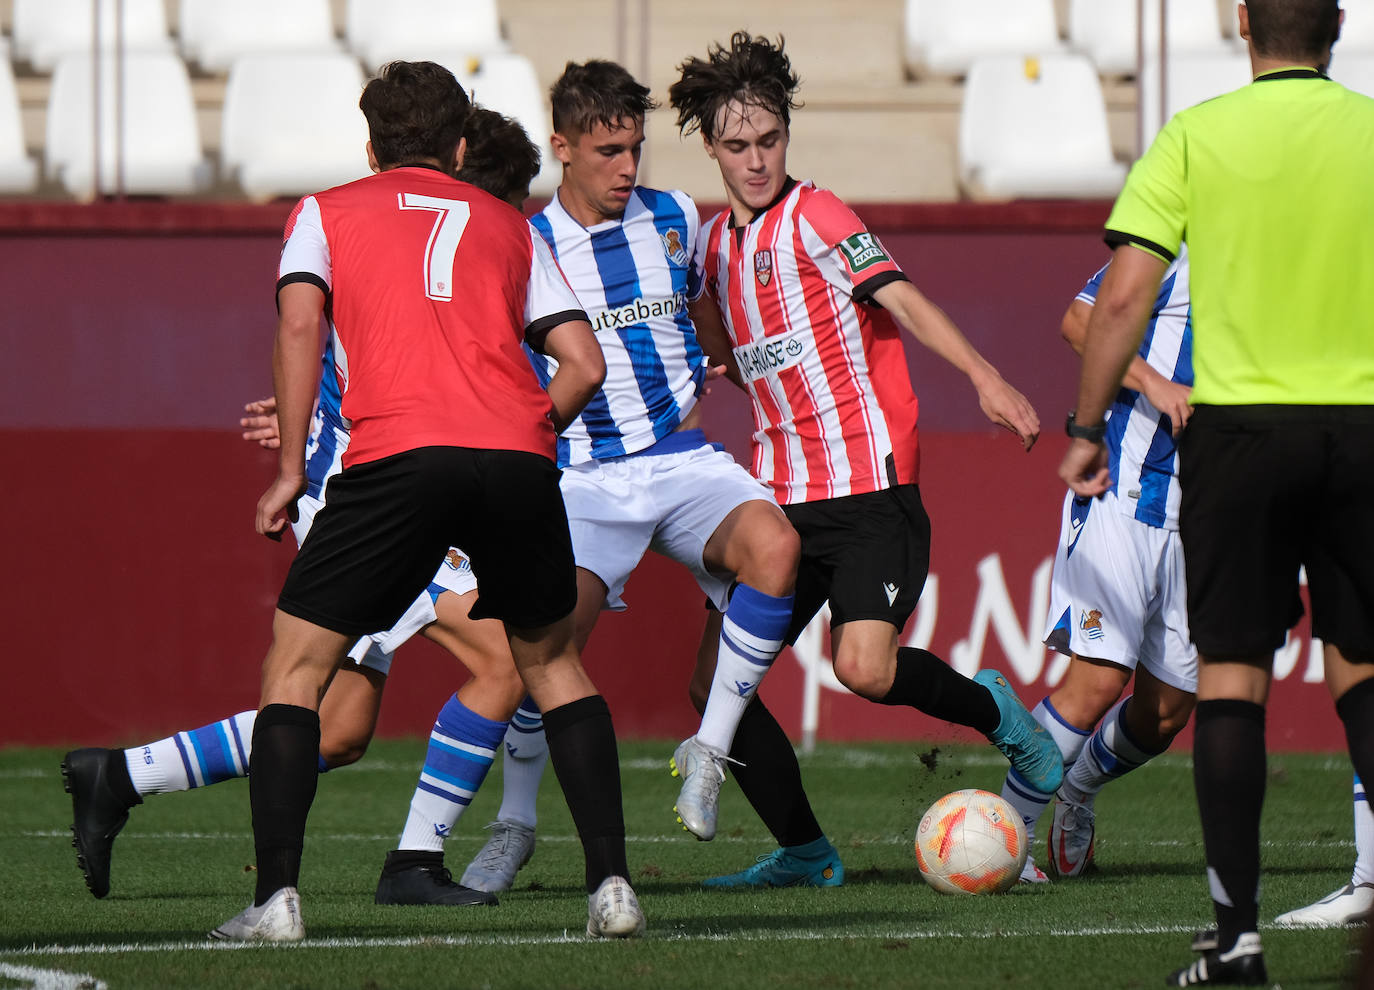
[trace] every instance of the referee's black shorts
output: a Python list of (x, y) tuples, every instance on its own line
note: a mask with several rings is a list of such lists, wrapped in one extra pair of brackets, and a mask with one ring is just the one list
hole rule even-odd
[(468, 553), (480, 596), (471, 611), (472, 618), (496, 618), (521, 629), (543, 626), (569, 615), (576, 601), (575, 570), (566, 516), (559, 488), (559, 471), (547, 458), (528, 452), (447, 447), (423, 447), (348, 468), (328, 481), (325, 501), (289, 571), (277, 604), (282, 611), (351, 637), (388, 630), (426, 588), (452, 545)]
[(1340, 649), (1349, 661), (1374, 662), (1374, 406), (1202, 406), (1197, 408), (1180, 438), (1181, 533), (1185, 554), (1191, 635), (1201, 655), (1216, 660), (1263, 657), (1277, 649), (1304, 611), (1299, 596), (1299, 569), (1305, 566), (1311, 603), (1313, 635)]
[(800, 537), (801, 548), (792, 621), (785, 641), (794, 642), (827, 599), (830, 604), (832, 626), (866, 618), (886, 621), (901, 629), (915, 609), (929, 570), (930, 524), (916, 484), (907, 484), (872, 492), (783, 506), (783, 511)]

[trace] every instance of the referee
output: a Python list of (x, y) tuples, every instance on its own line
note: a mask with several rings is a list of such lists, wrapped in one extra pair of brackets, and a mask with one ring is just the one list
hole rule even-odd
[(1163, 273), (1186, 235), (1193, 268), (1195, 412), (1180, 441), (1181, 514), (1191, 630), (1200, 655), (1193, 771), (1218, 930), (1195, 963), (1170, 975), (1168, 985), (1259, 984), (1267, 979), (1258, 930), (1259, 826), (1266, 776), (1264, 724), (1274, 653), (1300, 616), (1299, 569), (1306, 567), (1314, 632), (1324, 643), (1326, 678), (1360, 778), (1374, 781), (1374, 236), (1374, 101), (1347, 90), (1324, 75), (1343, 17), (1336, 0), (1251, 0), (1240, 8), (1240, 31), (1249, 44), (1253, 84), (1180, 113), (1169, 122), (1133, 169), (1108, 221), (1106, 239), (1115, 252), (1090, 322), (1077, 405), (1066, 426), (1072, 439), (1059, 475), (1080, 495), (1100, 495), (1109, 485), (1102, 419), (1137, 348)]

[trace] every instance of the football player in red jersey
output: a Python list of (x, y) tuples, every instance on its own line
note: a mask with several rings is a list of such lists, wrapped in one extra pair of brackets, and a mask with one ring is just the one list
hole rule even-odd
[[(306, 814), (313, 798), (319, 735), (318, 704), (332, 672), (357, 636), (393, 624), (425, 587), (452, 543), (464, 545), (482, 585), (471, 615), (502, 619), (517, 667), (544, 714), (550, 749), (588, 857), (589, 935), (631, 936), (643, 931), (643, 916), (627, 881), (615, 743), (609, 712), (579, 663), (569, 614), (575, 599), (571, 550), (552, 454), (554, 433), (573, 417), (600, 384), (605, 366), (590, 327), (538, 234), (516, 211), (454, 179), (470, 103), (449, 72), (431, 63), (393, 63), (365, 88), (360, 105), (369, 122), (368, 156), (376, 175), (303, 199), (289, 219), (278, 285), (279, 316), (274, 371), (281, 433), (280, 474), (258, 504), (257, 529), (265, 535), (282, 529), (281, 514), (303, 488), (305, 443), (313, 401), (320, 318), (327, 315), (338, 353), (342, 411), (353, 433), (341, 473), (329, 483), (330, 502), (297, 555), (278, 601), (273, 643), (263, 664), (262, 706), (254, 727), (250, 783), (259, 871), (255, 903), (212, 933), (226, 939), (294, 940), (304, 937), (296, 889)], [(542, 392), (521, 349), (522, 341), (559, 359), (559, 372)]]
[[(835, 675), (852, 691), (880, 704), (909, 706), (932, 716), (977, 728), (999, 747), (1023, 775), (1057, 787), (1063, 771), (1057, 749), (1002, 676), (988, 669), (968, 679), (926, 650), (899, 647), (899, 633), (918, 600), (929, 566), (929, 524), (918, 490), (917, 408), (899, 336), (902, 328), (970, 378), (987, 417), (1015, 434), (1028, 451), (1039, 433), (1038, 417), (1025, 398), (1003, 380), (942, 312), (918, 291), (861, 221), (832, 193), (786, 174), (790, 114), (798, 81), (781, 44), (740, 32), (703, 58), (687, 58), (668, 94), (683, 134), (700, 129), (707, 154), (720, 166), (729, 208), (705, 225), (697, 245), (704, 288), (692, 311), (703, 345), (753, 399), (756, 422), (753, 470), (773, 491), (803, 541), (790, 643), (827, 599), (831, 604)], [(753, 733), (748, 719), (742, 722), (731, 757), (767, 772), (772, 782), (750, 794), (751, 781), (740, 775), (741, 786), (767, 822), (804, 801), (791, 747)], [(726, 886), (821, 882), (813, 847), (787, 844), (752, 869), (713, 881)]]

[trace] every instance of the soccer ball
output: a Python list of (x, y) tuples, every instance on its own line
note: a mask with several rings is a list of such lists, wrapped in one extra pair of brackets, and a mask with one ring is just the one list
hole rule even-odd
[(1020, 816), (1002, 797), (984, 790), (964, 789), (942, 796), (924, 814), (917, 829), (914, 846), (920, 872), (930, 886), (944, 893), (984, 894), (1005, 892), (1017, 883), (1028, 854), (1027, 835)]

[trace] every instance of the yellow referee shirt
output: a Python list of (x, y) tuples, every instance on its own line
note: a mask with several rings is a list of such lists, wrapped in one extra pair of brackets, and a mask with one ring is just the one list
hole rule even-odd
[(1185, 238), (1189, 245), (1194, 338), (1195, 404), (1374, 405), (1374, 100), (1352, 92), (1313, 69), (1288, 69), (1260, 76), (1250, 85), (1177, 114), (1133, 168), (1106, 225), (1108, 244), (1130, 243), (1171, 261)]

